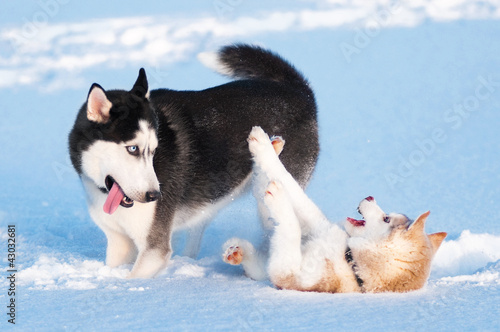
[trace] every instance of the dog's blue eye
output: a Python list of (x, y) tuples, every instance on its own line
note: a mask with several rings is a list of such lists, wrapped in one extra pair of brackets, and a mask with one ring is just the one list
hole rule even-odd
[(138, 146), (128, 146), (126, 147), (128, 152), (132, 155), (136, 156), (140, 153), (139, 152)]
[(390, 217), (389, 216), (385, 216), (384, 221), (386, 223), (390, 223)]

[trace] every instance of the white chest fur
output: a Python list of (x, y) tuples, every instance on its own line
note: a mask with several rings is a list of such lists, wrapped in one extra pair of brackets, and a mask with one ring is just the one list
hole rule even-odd
[(108, 231), (124, 234), (134, 240), (135, 244), (139, 247), (144, 244), (149, 233), (154, 217), (157, 202), (143, 203), (135, 202), (133, 207), (129, 208), (119, 208), (111, 215), (104, 213), (103, 208), (107, 195), (103, 193), (92, 183), (87, 179), (81, 179), (84, 185), (88, 196), (89, 213), (96, 224), (107, 234)]

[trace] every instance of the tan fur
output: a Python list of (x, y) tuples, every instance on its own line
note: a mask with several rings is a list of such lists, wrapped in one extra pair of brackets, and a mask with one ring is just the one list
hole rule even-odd
[(275, 286), (281, 289), (298, 290), (298, 291), (317, 292), (340, 293), (357, 292), (361, 292), (361, 288), (357, 284), (355, 277), (352, 273), (345, 275), (336, 270), (334, 265), (330, 260), (326, 259), (325, 262), (325, 266), (323, 275), (320, 281), (312, 286), (305, 287), (297, 276), (293, 274), (277, 278), (272, 278)]
[(424, 286), (429, 276), (432, 258), (447, 234), (443, 232), (427, 235), (424, 231), (424, 226), (429, 213), (427, 212), (420, 216), (409, 229), (402, 225), (394, 229), (387, 239), (363, 250), (353, 250), (352, 254), (357, 266), (358, 275), (364, 282), (365, 292), (405, 292), (419, 289)]
[(324, 292), (328, 292), (335, 293), (339, 291), (341, 285), (341, 281), (337, 274), (331, 261), (326, 260), (325, 267), (325, 272), (323, 277), (320, 282), (312, 286), (307, 287), (303, 286), (302, 282), (297, 276), (292, 274), (287, 276), (283, 277), (276, 278), (273, 282), (278, 288), (283, 289), (291, 289), (301, 291)]
[(428, 235), (430, 241), (434, 251), (434, 254), (438, 249), (447, 235), (447, 233), (445, 232), (438, 232), (440, 233), (436, 233)]
[[(429, 277), (432, 259), (447, 234), (443, 232), (427, 235), (423, 229), (430, 212), (423, 213), (413, 224), (404, 214), (392, 213), (386, 214), (377, 204), (371, 195), (359, 202), (358, 211), (364, 219), (346, 218), (343, 225), (332, 224), (315, 204), (310, 200), (289, 172), (285, 168), (277, 156), (283, 148), (284, 141), (278, 137), (270, 140), (268, 135), (259, 127), (254, 127), (248, 137), (249, 149), (253, 157), (257, 178), (254, 192), (262, 191), (256, 194), (256, 198), (263, 201), (267, 209), (264, 220), (273, 220), (275, 230), (270, 239), (269, 257), (266, 270), (262, 268), (265, 264), (255, 252), (253, 246), (245, 240), (235, 239), (228, 241), (232, 246), (226, 249), (223, 260), (231, 264), (241, 262), (248, 276), (268, 277), (277, 288), (304, 291), (339, 293), (356, 292), (406, 292), (422, 288)], [(244, 251), (235, 254), (235, 242), (240, 247), (244, 246)], [(265, 191), (262, 185), (267, 181), (268, 185)]]
[(427, 212), (420, 216), (408, 230), (405, 224), (396, 227), (387, 238), (360, 250), (351, 249), (357, 272), (364, 283), (362, 288), (358, 287), (354, 274), (344, 275), (337, 270), (331, 261), (326, 260), (323, 276), (319, 282), (309, 287), (304, 286), (299, 277), (291, 275), (271, 279), (277, 288), (304, 291), (337, 293), (358, 292), (406, 292), (420, 289), (424, 286), (429, 276), (432, 258), (448, 233), (443, 232), (427, 235), (424, 231), (424, 226), (429, 213)]

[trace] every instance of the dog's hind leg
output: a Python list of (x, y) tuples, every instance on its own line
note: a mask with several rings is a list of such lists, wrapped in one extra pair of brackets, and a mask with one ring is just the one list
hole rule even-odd
[(183, 255), (191, 258), (196, 259), (197, 256), (200, 250), (202, 238), (205, 230), (208, 225), (209, 221), (208, 220), (204, 220), (195, 225), (191, 227), (187, 230), (187, 235), (185, 247), (183, 253)]
[(268, 273), (272, 282), (279, 286), (283, 281), (295, 278), (300, 272), (302, 262), (301, 239), (301, 228), (298, 220), (288, 196), (281, 183), (277, 181), (272, 181), (267, 188), (264, 200), (270, 212), (271, 217), (275, 224), (274, 232), (270, 240), (270, 253), (268, 265)]
[[(264, 193), (270, 181), (266, 173), (254, 165), (252, 175), (252, 184), (253, 194), (257, 203), (259, 217), (264, 235), (257, 249), (252, 244), (245, 240), (235, 239), (229, 240), (224, 247), (228, 248), (227, 252), (236, 251), (236, 258), (240, 251), (244, 254), (242, 264), (246, 275), (255, 280), (263, 280), (267, 278), (267, 274), (266, 267), (269, 255), (270, 237), (273, 231), (274, 225), (271, 219), (270, 212), (264, 201)], [(276, 155), (279, 155), (283, 149), (284, 142), (281, 138), (275, 137), (273, 143), (273, 147)]]
[(249, 148), (254, 160), (254, 169), (257, 169), (270, 180), (276, 180), (280, 181), (284, 189), (288, 194), (296, 214), (300, 221), (303, 234), (306, 235), (310, 232), (316, 229), (322, 229), (330, 223), (321, 211), (309, 198), (294, 178), (286, 169), (280, 160), (276, 153), (275, 147), (277, 144), (275, 138), (274, 145), (270, 140), (267, 134), (259, 127), (254, 127), (251, 132), (248, 139), (249, 144)]

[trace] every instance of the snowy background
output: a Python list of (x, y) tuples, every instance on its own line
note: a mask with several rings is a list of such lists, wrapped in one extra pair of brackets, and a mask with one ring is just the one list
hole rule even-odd
[[(0, 285), (0, 330), (13, 327), (7, 323), (7, 225), (16, 225), (17, 255), (16, 329), (23, 330), (51, 331), (68, 330), (283, 330), (287, 329), (348, 330), (498, 330), (500, 325), (500, 217), (498, 212), (500, 193), (500, 4), (499, 0), (465, 1), (318, 0), (257, 2), (248, 0), (172, 1), (123, 1), (105, 4), (101, 1), (42, 0), (0, 3), (0, 225), (2, 277)], [(247, 194), (222, 211), (206, 231), (197, 261), (176, 254), (167, 269), (154, 280), (125, 280), (130, 265), (112, 269), (104, 265), (106, 239), (88, 216), (83, 189), (69, 162), (66, 137), (93, 81), (107, 89), (131, 87), (141, 66), (146, 68), (152, 88), (202, 89), (228, 81), (201, 65), (196, 55), (233, 42), (255, 43), (271, 49), (292, 62), (308, 77), (316, 93), (319, 110), (321, 155), (308, 193), (333, 221), (356, 215), (356, 206), (362, 198), (372, 194), (386, 211), (400, 211), (414, 218), (428, 210), (432, 212), (427, 224), (427, 232), (447, 231), (448, 235), (435, 260), (429, 284), (423, 290), (405, 294), (322, 294), (275, 290), (268, 282), (256, 282), (243, 277), (241, 269), (221, 263), (221, 246), (230, 236), (241, 236), (257, 242), (260, 234), (253, 198)], [(175, 240), (181, 253), (183, 238), (182, 233)]]

